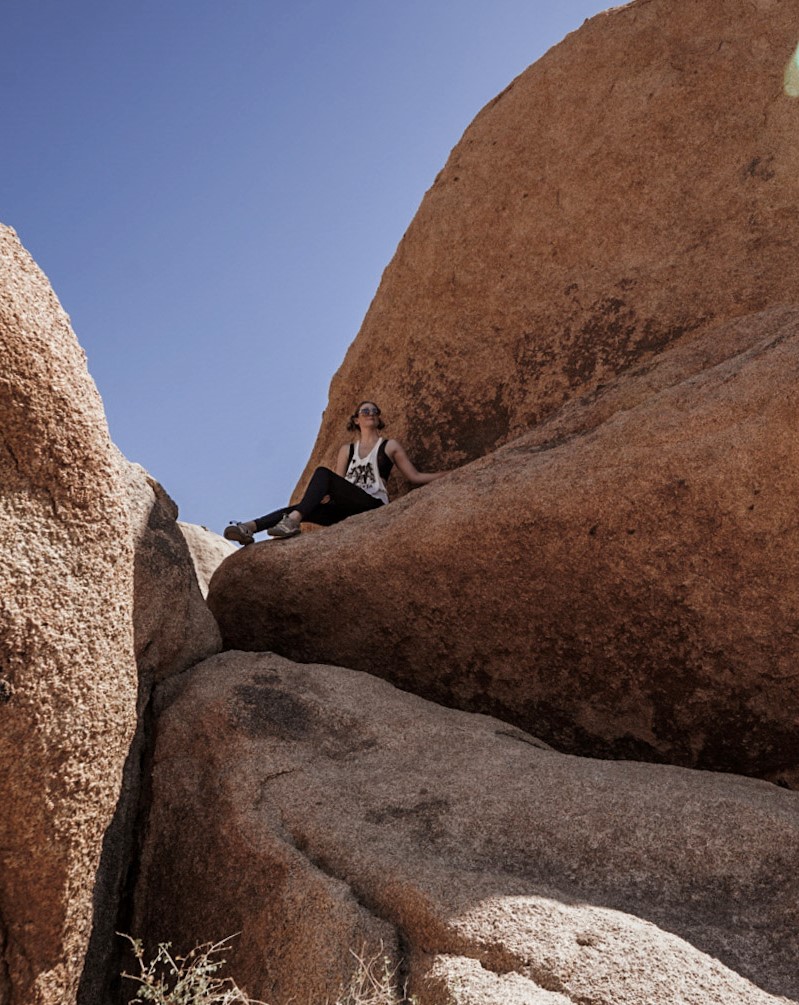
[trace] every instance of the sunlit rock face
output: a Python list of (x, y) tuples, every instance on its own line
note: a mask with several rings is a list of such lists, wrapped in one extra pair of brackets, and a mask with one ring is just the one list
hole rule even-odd
[(353, 404), (369, 396), (382, 405), (389, 433), (403, 441), (420, 467), (433, 468), (474, 459), (539, 422), (563, 404), (677, 341), (695, 337), (714, 323), (771, 306), (799, 302), (799, 274), (793, 266), (799, 251), (799, 104), (783, 94), (783, 72), (799, 36), (798, 0), (644, 0), (596, 16), (517, 78), (478, 114), (431, 187), (386, 271), (360, 331), (331, 385), (329, 403), (308, 468), (332, 459)]
[(136, 674), (133, 643), (133, 552), (118, 454), (110, 441), (101, 402), (68, 319), (45, 278), (9, 228), (0, 228), (0, 613), (0, 1001), (14, 1005), (52, 1005), (74, 1001), (92, 920), (92, 894), (103, 834), (113, 812), (121, 782), (122, 767), (136, 720)]
[(437, 702), (501, 717), (571, 753), (655, 761), (754, 775), (799, 784), (799, 586), (795, 558), (799, 551), (799, 309), (782, 308), (737, 320), (673, 347), (608, 383), (602, 392), (576, 399), (527, 435), (377, 511), (298, 539), (254, 544), (225, 560), (213, 577), (208, 597), (228, 648), (271, 650), (300, 661), (323, 661), (370, 672)]
[(371, 676), (336, 667), (294, 664), (271, 654), (228, 653), (217, 656), (162, 686), (150, 810), (136, 890), (135, 930), (151, 945), (172, 939), (176, 951), (238, 931), (228, 970), (251, 995), (273, 1004), (333, 1001), (355, 965), (350, 949), (388, 954), (419, 1005), (567, 1005), (576, 1001), (608, 1005), (778, 1005), (799, 996), (796, 856), (799, 851), (799, 795), (761, 781), (655, 765), (602, 762), (561, 755), (504, 722), (437, 707)]
[(188, 546), (198, 582), (203, 598), (207, 595), (208, 585), (213, 574), (224, 559), (237, 550), (237, 545), (204, 526), (178, 521), (178, 526)]

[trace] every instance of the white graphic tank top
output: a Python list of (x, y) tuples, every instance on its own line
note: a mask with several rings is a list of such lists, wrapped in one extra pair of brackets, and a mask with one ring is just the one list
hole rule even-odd
[(366, 458), (361, 458), (359, 454), (359, 443), (355, 442), (351, 459), (345, 475), (346, 479), (384, 503), (388, 503), (388, 496), (385, 484), (380, 476), (377, 458), (379, 449), (384, 440), (380, 438)]

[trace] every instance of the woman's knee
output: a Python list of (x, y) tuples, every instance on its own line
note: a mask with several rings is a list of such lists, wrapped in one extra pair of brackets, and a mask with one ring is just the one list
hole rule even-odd
[(311, 477), (311, 481), (318, 483), (320, 482), (327, 483), (332, 475), (335, 474), (329, 468), (322, 466), (318, 466), (314, 471)]

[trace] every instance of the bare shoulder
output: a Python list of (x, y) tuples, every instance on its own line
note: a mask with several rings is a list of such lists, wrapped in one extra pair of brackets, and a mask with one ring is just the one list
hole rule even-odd
[(392, 438), (387, 440), (385, 450), (386, 454), (393, 460), (398, 452), (400, 455), (404, 454), (404, 450), (398, 440)]
[(335, 468), (338, 475), (344, 477), (349, 463), (351, 444), (344, 444), (340, 446), (337, 454)]

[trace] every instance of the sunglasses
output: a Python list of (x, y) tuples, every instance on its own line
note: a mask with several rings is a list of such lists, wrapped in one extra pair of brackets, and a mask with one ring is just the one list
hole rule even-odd
[(381, 414), (380, 409), (375, 407), (368, 406), (366, 407), (360, 408), (357, 414), (361, 415), (370, 416), (377, 416)]

